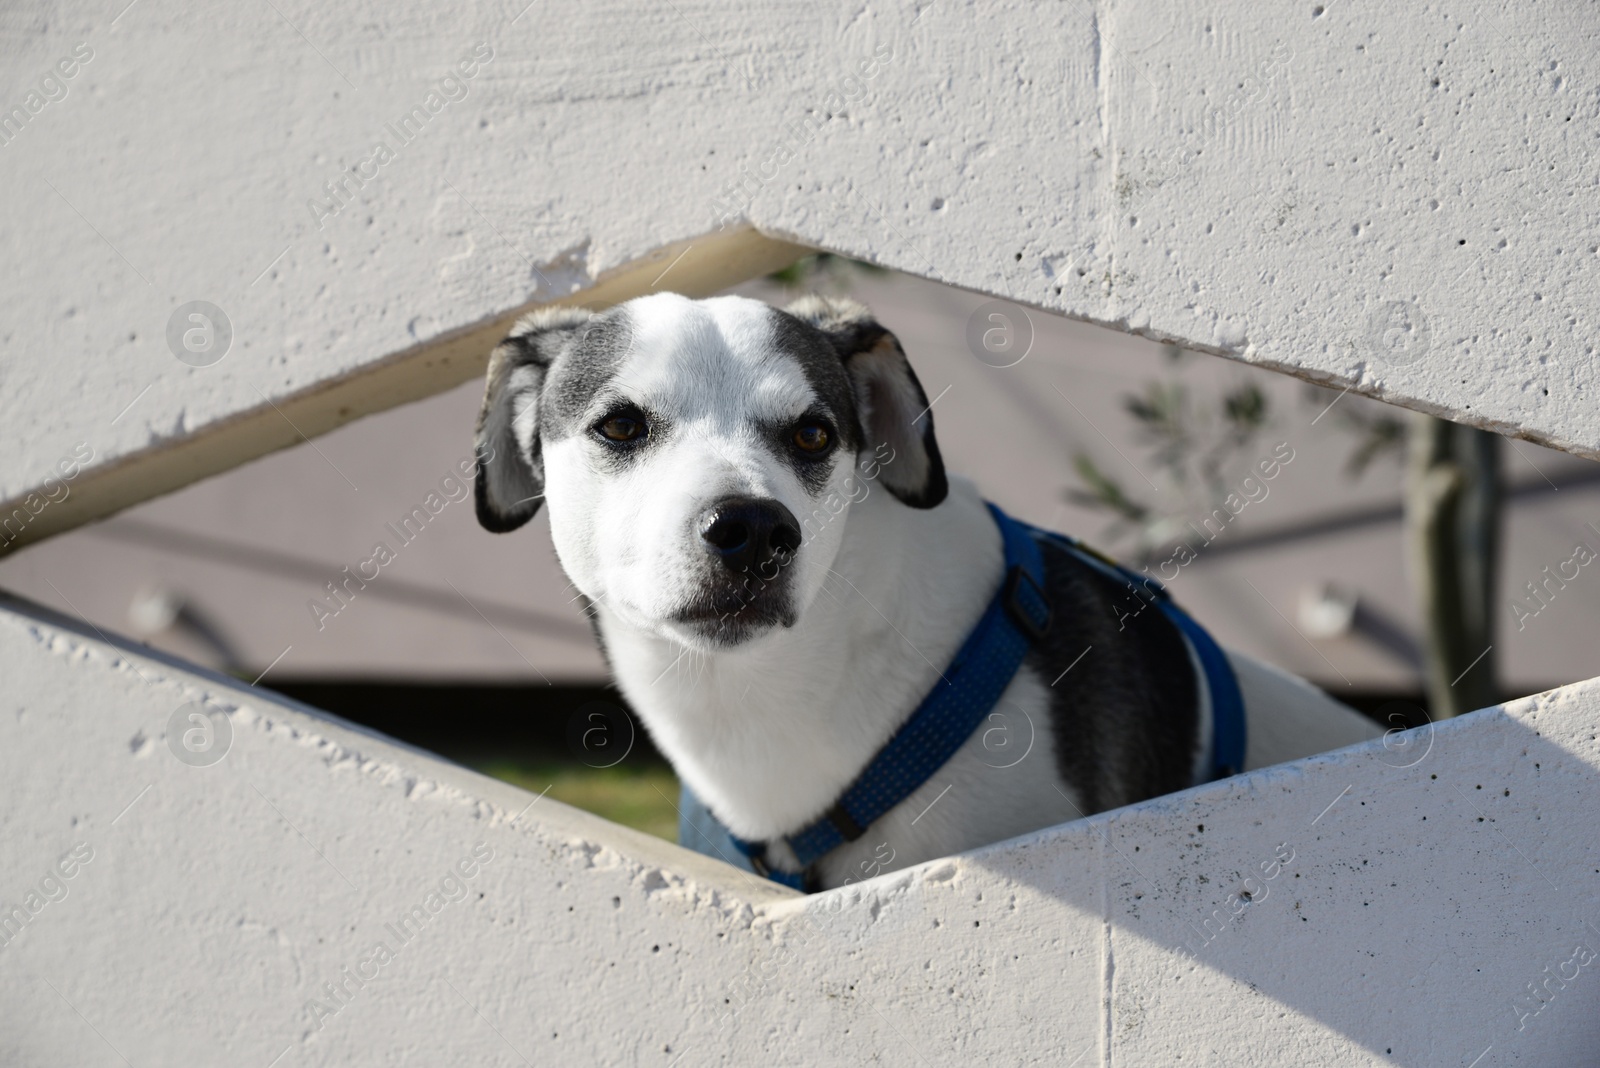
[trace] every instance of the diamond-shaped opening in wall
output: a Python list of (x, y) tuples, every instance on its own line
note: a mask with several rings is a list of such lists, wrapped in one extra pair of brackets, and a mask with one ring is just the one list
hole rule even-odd
[[(1479, 695), (1473, 707), (1592, 675), (1589, 638), (1600, 624), (1600, 467), (1573, 456), (1432, 421), (1354, 394), (820, 253), (729, 291), (781, 306), (808, 292), (852, 296), (898, 337), (930, 404), (945, 465), (1014, 517), (1074, 536), (1158, 580), (1223, 645), (1299, 675), (1387, 727), (1420, 725), (1430, 713), (1430, 657), (1449, 621), (1440, 622), (1437, 583), (1479, 584), (1483, 652), (1455, 650), (1450, 688)], [(582, 598), (554, 555), (547, 508), (513, 534), (489, 534), (473, 514), (473, 432), (484, 384), (479, 379), (373, 416), (0, 558), (0, 586), (153, 646), (280, 691), (526, 787), (666, 838), (677, 838), (679, 783), (640, 719), (611, 683)], [(1446, 518), (1452, 535), (1429, 542), (1417, 510), (1424, 452), (1441, 466), (1493, 476), (1488, 511)], [(1433, 558), (1451, 537), (1482, 551), (1455, 551), (1447, 567)], [(690, 679), (705, 666), (690, 656), (672, 669)]]

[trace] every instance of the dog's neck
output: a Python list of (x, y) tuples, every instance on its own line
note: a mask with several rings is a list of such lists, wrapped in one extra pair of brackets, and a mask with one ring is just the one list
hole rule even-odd
[(948, 498), (933, 510), (910, 509), (879, 487), (834, 521), (847, 524), (829, 580), (796, 625), (764, 636), (744, 647), (704, 655), (630, 626), (600, 605), (597, 616), (619, 685), (685, 783), (740, 837), (763, 839), (798, 831), (830, 806), (933, 687), (1000, 584), (1003, 562), (1002, 538), (974, 486), (953, 478)]

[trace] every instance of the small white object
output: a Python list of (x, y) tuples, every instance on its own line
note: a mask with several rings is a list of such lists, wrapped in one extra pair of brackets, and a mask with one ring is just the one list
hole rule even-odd
[(163, 587), (143, 587), (135, 594), (129, 605), (128, 619), (135, 632), (142, 637), (149, 637), (167, 630), (175, 623), (184, 606), (184, 600), (181, 595)]
[(1352, 631), (1359, 602), (1359, 596), (1356, 591), (1332, 583), (1324, 582), (1302, 591), (1297, 613), (1299, 625), (1309, 638), (1328, 639), (1344, 636)]

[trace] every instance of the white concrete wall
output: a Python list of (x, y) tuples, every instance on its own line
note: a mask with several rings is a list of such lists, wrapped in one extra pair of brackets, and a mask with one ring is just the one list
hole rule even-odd
[[(0, 708), (8, 754), (0, 786), (0, 904), (23, 905), (63, 855), (87, 855), (0, 952), (0, 1063), (107, 1064), (776, 1064), (1469, 1065), (1588, 1063), (1600, 1035), (1600, 867), (1593, 830), (1600, 799), (1600, 684), (1586, 684), (1357, 749), (1261, 772), (809, 898), (325, 718), (256, 690), (113, 645), (14, 600), (0, 608)], [(228, 723), (184, 762), (174, 714), (195, 702)], [(427, 897), (480, 842), (491, 853), (452, 901)], [(346, 967), (372, 977), (339, 1003), (320, 990)], [(404, 944), (383, 926), (432, 904), (427, 924)], [(364, 965), (381, 940), (394, 960)]]
[[(458, 8), (216, 4), (181, 9), (146, 0), (114, 13), (16, 4), (0, 14), (0, 105), (29, 115), (0, 148), (0, 273), (8, 297), (0, 324), (0, 516), (30, 511), (13, 545), (61, 530), (350, 420), (474, 376), (500, 323), (527, 303), (714, 288), (796, 253), (752, 231), (840, 250), (992, 294), (1264, 364), (1600, 458), (1595, 386), (1597, 23), (1581, 4), (1399, 9), (1373, 1), (851, 6), (538, 2)], [(696, 858), (249, 691), (125, 650), (13, 602), (0, 611), (2, 900), (38, 910), (0, 952), (0, 1059), (7, 1063), (757, 1063), (1580, 1063), (1600, 1039), (1595, 826), (1600, 687), (1585, 685), (1450, 724), (1399, 751), (1373, 746), (1250, 776), (802, 901)], [(440, 909), (336, 1015), (315, 1022), (305, 1007), (414, 903)], [(175, 312), (199, 299), (222, 308), (233, 328), (228, 353), (205, 367), (179, 361), (166, 337)], [(215, 709), (233, 739), (219, 764), (185, 764), (173, 717), (191, 700)], [(372, 146), (409, 106), (434, 104), (424, 128), (379, 166)], [(349, 206), (307, 208), (350, 165), (369, 176)], [(428, 94), (478, 44), (492, 49), (446, 104)], [(475, 872), (460, 902), (427, 897), (458, 859)]]

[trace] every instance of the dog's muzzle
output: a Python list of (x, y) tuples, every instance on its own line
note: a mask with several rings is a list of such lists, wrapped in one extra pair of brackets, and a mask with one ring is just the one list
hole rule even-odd
[(770, 582), (780, 569), (791, 562), (801, 543), (801, 534), (798, 522), (788, 508), (776, 500), (744, 497), (728, 497), (715, 502), (699, 518), (698, 529), (704, 548), (726, 568), (736, 573), (752, 573)]
[(732, 496), (716, 501), (697, 517), (692, 527), (706, 556), (697, 590), (672, 618), (710, 644), (728, 648), (760, 635), (771, 628), (792, 626), (796, 620), (791, 580), (785, 569), (794, 561), (802, 540), (799, 524), (790, 510), (776, 500)]

